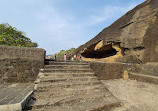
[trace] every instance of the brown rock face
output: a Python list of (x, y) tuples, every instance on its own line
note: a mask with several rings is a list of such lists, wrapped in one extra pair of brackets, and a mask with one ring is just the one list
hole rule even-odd
[(72, 55), (71, 56), (75, 54), (82, 54), (83, 58), (83, 60), (94, 60), (120, 62), (144, 63), (149, 62), (158, 62), (158, 0), (148, 0), (143, 3), (135, 7), (135, 8), (128, 12), (126, 14), (116, 21), (110, 26), (101, 31), (98, 35), (83, 45), (76, 49)]

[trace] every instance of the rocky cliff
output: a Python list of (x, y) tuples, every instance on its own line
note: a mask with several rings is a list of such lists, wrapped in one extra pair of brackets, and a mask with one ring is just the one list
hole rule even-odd
[(92, 39), (75, 50), (71, 57), (75, 54), (80, 55), (80, 54), (83, 56), (83, 60), (88, 60), (93, 61), (98, 60), (96, 61), (101, 61), (122, 62), (142, 63), (151, 62), (158, 62), (158, 0), (148, 0), (143, 3), (137, 6), (133, 9), (128, 12), (123, 16), (116, 21), (111, 25), (108, 27), (104, 29), (96, 36)]

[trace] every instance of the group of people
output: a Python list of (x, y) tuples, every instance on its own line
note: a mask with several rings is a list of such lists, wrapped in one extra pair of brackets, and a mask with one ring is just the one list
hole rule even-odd
[(47, 58), (45, 59), (51, 59), (51, 56), (49, 55), (45, 57)]
[[(76, 60), (77, 61), (82, 61), (82, 55), (78, 56), (75, 54), (71, 59), (72, 61)], [(65, 53), (64, 55), (64, 61), (68, 60), (67, 59), (67, 57)]]
[(76, 60), (77, 61), (82, 61), (82, 55), (79, 56), (75, 54), (71, 59), (72, 61)]
[[(82, 55), (79, 56), (75, 54), (71, 59), (72, 61), (76, 61), (74, 60), (78, 61), (82, 61)], [(67, 59), (67, 55), (65, 53), (64, 55), (64, 61), (68, 60)], [(54, 60), (56, 60), (56, 53), (54, 56)]]

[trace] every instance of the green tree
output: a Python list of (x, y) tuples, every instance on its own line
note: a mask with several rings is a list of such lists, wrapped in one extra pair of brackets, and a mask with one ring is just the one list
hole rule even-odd
[(0, 45), (16, 46), (23, 47), (37, 47), (38, 45), (37, 43), (33, 42), (27, 37), (26, 37), (24, 32), (18, 30), (14, 27), (13, 27), (8, 24), (0, 24)]

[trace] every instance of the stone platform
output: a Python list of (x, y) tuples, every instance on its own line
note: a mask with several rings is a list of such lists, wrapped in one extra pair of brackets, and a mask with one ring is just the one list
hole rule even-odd
[(35, 86), (31, 83), (17, 83), (13, 84), (0, 84), (0, 111), (9, 111), (22, 110), (22, 108), (24, 108), (29, 99), (33, 93), (33, 86)]
[(147, 83), (143, 82), (139, 82), (135, 80), (128, 80), (118, 79), (116, 80), (103, 80), (101, 81), (114, 95), (116, 97), (121, 101), (122, 105), (121, 107), (116, 107), (111, 109), (110, 111), (158, 111), (158, 85), (154, 84)]

